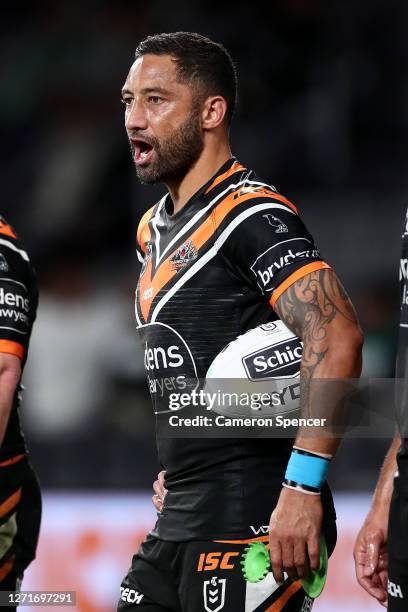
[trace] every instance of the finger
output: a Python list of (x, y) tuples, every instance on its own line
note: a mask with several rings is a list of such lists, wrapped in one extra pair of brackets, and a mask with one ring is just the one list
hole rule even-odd
[(153, 494), (152, 499), (153, 504), (158, 512), (161, 512), (163, 505), (163, 503), (159, 497), (160, 496), (154, 495)]
[(386, 592), (379, 584), (375, 584), (372, 578), (364, 577), (358, 580), (360, 586), (370, 595), (374, 598), (378, 600), (380, 603), (386, 600), (387, 596)]
[(281, 542), (282, 558), (282, 564), (283, 568), (291, 579), (295, 580), (298, 578), (294, 561), (294, 545), (292, 540), (285, 540)]
[(294, 548), (294, 563), (296, 570), (298, 578), (304, 578), (307, 572), (306, 565), (306, 546), (304, 541), (297, 540), (299, 541), (295, 541)]
[(158, 479), (162, 484), (164, 487), (164, 483), (166, 471), (165, 470), (161, 470), (158, 475)]
[(316, 533), (310, 536), (307, 542), (307, 551), (309, 559), (310, 568), (314, 571), (318, 571), (320, 564), (320, 541), (319, 534)]
[(165, 484), (165, 479), (166, 471), (162, 470), (158, 475), (158, 481), (160, 489), (160, 493), (163, 500), (165, 496), (167, 492), (167, 490)]
[(282, 564), (282, 555), (281, 546), (279, 541), (270, 540), (270, 555), (272, 572), (275, 580), (278, 584), (282, 584), (284, 581), (283, 571)]
[(163, 490), (165, 489), (165, 478), (166, 472), (167, 471), (163, 470), (158, 474), (158, 480)]
[(383, 570), (379, 573), (379, 576), (381, 585), (385, 592), (387, 592), (388, 586), (388, 568)]
[(364, 542), (359, 539), (358, 538), (354, 547), (353, 554), (356, 563), (360, 563), (364, 564), (365, 563), (366, 553), (366, 546)]
[(382, 538), (377, 534), (367, 537), (367, 542), (366, 549), (367, 547), (365, 566), (365, 575), (368, 576), (378, 569), (378, 561), (380, 546), (382, 543)]
[(155, 493), (155, 494), (161, 501), (163, 500), (163, 496), (161, 488), (159, 482), (156, 480), (153, 484), (153, 489)]
[(388, 554), (386, 553), (384, 553), (379, 555), (378, 566), (378, 571), (380, 572), (384, 570), (388, 570)]

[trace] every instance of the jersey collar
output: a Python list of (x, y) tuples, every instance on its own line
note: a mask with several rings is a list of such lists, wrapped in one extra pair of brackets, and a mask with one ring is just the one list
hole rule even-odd
[(238, 162), (235, 157), (232, 157), (226, 161), (212, 177), (190, 198), (180, 211), (174, 214), (169, 214), (168, 209), (172, 207), (171, 197), (169, 193), (166, 196), (163, 209), (169, 222), (174, 221), (182, 217), (184, 212), (197, 202), (202, 202), (206, 199), (208, 195), (215, 187), (235, 173), (246, 169)]

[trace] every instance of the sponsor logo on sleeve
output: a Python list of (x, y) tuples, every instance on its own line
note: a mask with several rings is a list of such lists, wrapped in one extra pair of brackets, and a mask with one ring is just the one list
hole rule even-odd
[(25, 286), (21, 283), (16, 282), (12, 279), (2, 279), (3, 286), (0, 287), (0, 326), (4, 328), (9, 328), (21, 334), (26, 334), (29, 321), (28, 317), (30, 305)]
[(273, 247), (258, 257), (251, 267), (251, 269), (255, 276), (259, 287), (265, 292), (274, 290), (274, 276), (287, 266), (299, 261), (306, 260), (315, 260), (321, 257), (319, 249), (313, 248), (302, 250), (294, 248), (289, 248), (286, 252), (278, 257), (274, 256)]

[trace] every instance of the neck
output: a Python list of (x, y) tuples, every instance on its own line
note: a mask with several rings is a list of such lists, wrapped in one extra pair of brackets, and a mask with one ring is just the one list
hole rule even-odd
[(189, 200), (218, 170), (225, 162), (233, 156), (228, 142), (220, 143), (217, 148), (211, 147), (205, 147), (200, 157), (193, 167), (188, 171), (181, 180), (173, 181), (169, 181), (166, 185), (170, 193), (174, 206), (174, 213), (179, 212)]

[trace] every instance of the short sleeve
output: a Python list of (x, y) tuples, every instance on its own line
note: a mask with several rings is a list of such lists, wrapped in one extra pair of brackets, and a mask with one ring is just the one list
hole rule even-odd
[(234, 230), (228, 233), (228, 226), (224, 232), (228, 234), (225, 240), (219, 240), (220, 246), (219, 251), (228, 263), (229, 268), (256, 291), (268, 299), (273, 307), (280, 296), (290, 285), (310, 272), (330, 267), (324, 260), (311, 235), (297, 213), (287, 206), (272, 200), (263, 204), (251, 202), (245, 209), (240, 211), (230, 223)]
[(26, 253), (1, 236), (0, 241), (0, 352), (12, 354), (22, 359), (24, 358), (29, 339), (31, 324), (30, 313), (31, 309), (29, 288), (28, 286)]

